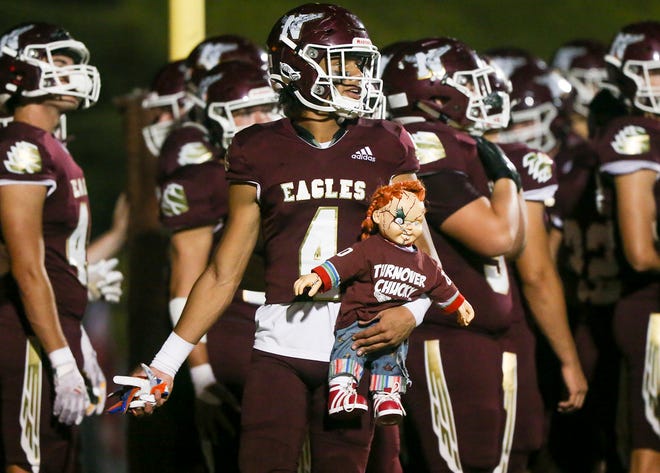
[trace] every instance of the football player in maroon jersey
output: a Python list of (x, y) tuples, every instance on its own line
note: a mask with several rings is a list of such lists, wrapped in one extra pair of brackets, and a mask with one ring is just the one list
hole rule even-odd
[(435, 246), (445, 269), (473, 306), (477, 315), (467, 331), (434, 308), (430, 309), (423, 322), (411, 335), (407, 367), (415, 382), (404, 398), (406, 446), (408, 461), (404, 468), (409, 472), (492, 471), (500, 462), (505, 421), (501, 336), (512, 324), (513, 296), (505, 257), (519, 253), (524, 239), (524, 208), (519, 193), (520, 177), (501, 152), (484, 140), (471, 137), (470, 130), (507, 122), (509, 107), (507, 95), (488, 89), (487, 74), (493, 70), (467, 44), (452, 38), (430, 38), (412, 42), (397, 50), (383, 71), (383, 85), (390, 113), (394, 120), (404, 124), (417, 146), (421, 167), (420, 173), (427, 189), (427, 217)]
[(362, 226), (361, 241), (342, 251), (294, 282), (294, 292), (297, 296), (304, 295), (306, 290), (310, 297), (344, 284), (348, 286), (342, 299), (330, 361), (328, 411), (330, 415), (349, 417), (368, 410), (367, 400), (355, 391), (368, 362), (371, 367), (370, 392), (373, 396), (374, 414), (378, 426), (399, 424), (405, 414), (400, 397), (410, 383), (405, 365), (408, 348), (407, 341), (394, 349), (367, 356), (358, 356), (351, 348), (353, 335), (385, 308), (401, 304), (426, 294), (439, 305), (445, 314), (457, 313), (457, 322), (466, 327), (474, 316), (474, 311), (445, 273), (439, 263), (413, 246), (415, 241), (423, 232), (425, 190), (420, 181), (406, 181), (379, 187), (374, 194)]
[(660, 21), (643, 21), (624, 26), (615, 36), (605, 57), (608, 67), (609, 80), (620, 90), (620, 101), (627, 113), (613, 118), (597, 132), (594, 140), (599, 159), (603, 192), (603, 209), (612, 220), (616, 241), (615, 254), (621, 269), (622, 295), (616, 305), (614, 316), (614, 335), (622, 353), (627, 374), (625, 381), (627, 395), (628, 429), (630, 436), (630, 455), (629, 472), (660, 472), (660, 416), (657, 408), (660, 390), (658, 386), (660, 359), (659, 343), (660, 295), (660, 254), (658, 240), (658, 224), (660, 204), (658, 177), (660, 170), (660, 32)]
[(89, 202), (84, 174), (64, 145), (53, 135), (62, 114), (91, 106), (98, 100), (100, 81), (97, 69), (89, 64), (89, 51), (61, 27), (43, 23), (26, 23), (13, 28), (0, 38), (0, 82), (2, 106), (13, 113), (14, 120), (0, 131), (0, 154), (3, 158), (0, 167), (0, 221), (3, 243), (7, 250), (10, 271), (2, 276), (2, 294), (0, 304), (0, 335), (3, 347), (0, 363), (2, 413), (3, 464), (7, 471), (78, 472), (78, 427), (90, 403), (81, 370), (84, 361), (81, 346), (81, 322), (88, 299), (87, 245), (90, 225)]
[[(292, 300), (291, 283), (340, 249), (357, 241), (359, 226), (368, 205), (368, 196), (380, 185), (399, 180), (414, 180), (418, 164), (412, 142), (400, 126), (383, 120), (362, 120), (359, 115), (370, 112), (379, 51), (373, 46), (361, 21), (346, 9), (330, 4), (306, 4), (285, 14), (273, 28), (269, 40), (271, 79), (278, 83), (287, 118), (266, 124), (254, 125), (236, 134), (228, 151), (229, 214), (223, 235), (212, 261), (194, 285), (178, 325), (153, 362), (154, 371), (169, 383), (193, 346), (225, 310), (237, 287), (262, 228), (266, 255), (266, 304), (258, 309), (255, 344), (243, 398), (240, 464), (243, 472), (271, 470), (295, 471), (304, 439), (309, 430), (313, 468), (317, 471), (364, 471), (374, 422), (370, 417), (351, 424), (326, 420), (328, 363), (339, 304), (338, 291), (330, 291), (313, 299)], [(379, 314), (379, 321), (363, 331), (355, 345), (360, 354), (400, 344), (415, 326), (415, 318), (408, 307), (395, 308)], [(412, 310), (419, 316), (429, 306), (413, 304)], [(358, 391), (366, 393), (367, 383), (361, 383)], [(152, 411), (153, 406), (145, 405), (144, 412)]]
[[(516, 416), (508, 468), (510, 473), (527, 471), (530, 456), (542, 447), (544, 439), (544, 409), (538, 382), (535, 355), (537, 342), (528, 317), (547, 340), (560, 363), (562, 379), (566, 394), (552, 404), (552, 408), (562, 412), (572, 412), (582, 407), (587, 390), (587, 385), (567, 319), (564, 295), (558, 273), (550, 252), (546, 222), (546, 205), (551, 205), (558, 184), (552, 160), (546, 153), (529, 147), (524, 141), (533, 134), (528, 131), (544, 121), (528, 122), (519, 119), (506, 130), (508, 143), (499, 143), (501, 127), (491, 127), (486, 130), (486, 138), (499, 144), (520, 172), (527, 216), (526, 225), (526, 246), (510, 266), (516, 276), (512, 281), (515, 291), (514, 322), (504, 337), (505, 351), (516, 354), (517, 370)], [(552, 79), (545, 72), (524, 65), (516, 69), (510, 82), (494, 60), (494, 74), (490, 75), (491, 87), (498, 90), (513, 88), (511, 95), (517, 97), (529, 96), (536, 99), (530, 109), (536, 107), (551, 111), (552, 95), (548, 84)], [(519, 107), (511, 114), (522, 113)], [(533, 140), (540, 144), (548, 140)], [(519, 143), (515, 142), (515, 136), (519, 136)], [(529, 111), (522, 117), (529, 118)]]

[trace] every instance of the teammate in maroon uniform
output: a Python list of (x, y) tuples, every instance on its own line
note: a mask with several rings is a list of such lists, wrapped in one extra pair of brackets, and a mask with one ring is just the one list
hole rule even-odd
[(397, 183), (378, 188), (372, 197), (372, 201), (362, 225), (362, 241), (342, 251), (294, 282), (294, 293), (299, 296), (309, 289), (308, 296), (348, 284), (343, 296), (335, 333), (335, 341), (330, 359), (328, 408), (330, 415), (349, 416), (368, 409), (367, 400), (355, 392), (367, 362), (371, 367), (370, 391), (374, 400), (374, 415), (378, 425), (399, 424), (405, 412), (399, 398), (410, 383), (405, 365), (408, 348), (406, 341), (395, 349), (368, 356), (359, 356), (351, 349), (352, 335), (360, 330), (361, 325), (372, 322), (381, 310), (407, 302), (426, 294), (439, 305), (446, 314), (457, 312), (458, 322), (466, 327), (474, 316), (474, 311), (436, 261), (413, 246), (415, 240), (421, 236), (423, 229), (425, 188), (418, 180)]
[(487, 76), (492, 70), (468, 45), (451, 38), (433, 38), (413, 42), (397, 51), (383, 71), (384, 90), (393, 119), (404, 124), (417, 145), (421, 166), (420, 172), (427, 190), (427, 217), (435, 246), (445, 269), (473, 306), (477, 315), (467, 331), (443, 315), (438, 308), (432, 308), (420, 326), (411, 334), (408, 367), (415, 382), (403, 400), (407, 413), (405, 435), (409, 461), (405, 466), (407, 472), (492, 471), (500, 461), (505, 418), (502, 382), (503, 364), (500, 337), (510, 325), (513, 302), (505, 256), (518, 253), (524, 238), (523, 206), (518, 193), (521, 178), (499, 150), (484, 140), (471, 138), (469, 130), (506, 122), (508, 118), (508, 96), (489, 89)]
[[(265, 123), (278, 117), (278, 97), (270, 86), (266, 74), (259, 66), (237, 62), (226, 62), (213, 68), (201, 78), (198, 92), (206, 105), (206, 126), (188, 120), (173, 130), (163, 144), (159, 161), (160, 217), (163, 225), (172, 232), (171, 245), (170, 312), (173, 324), (177, 323), (192, 285), (208, 263), (213, 248), (221, 236), (228, 210), (228, 186), (223, 159), (226, 147), (237, 130), (255, 123)], [(254, 338), (254, 314), (263, 297), (263, 262), (259, 253), (254, 253), (234, 300), (222, 319), (212, 327), (204, 341), (189, 357), (191, 376), (197, 399), (196, 412), (197, 422), (207, 459), (229, 471), (238, 471), (237, 461), (240, 420), (235, 399), (241, 398)], [(228, 396), (224, 391), (225, 386), (233, 396)]]
[[(561, 282), (550, 252), (546, 222), (546, 205), (552, 205), (557, 185), (552, 159), (545, 153), (527, 146), (524, 141), (537, 133), (537, 139), (531, 140), (540, 144), (550, 141), (540, 137), (551, 133), (549, 126), (544, 132), (537, 126), (545, 120), (530, 120), (534, 113), (540, 115), (553, 111), (552, 94), (548, 85), (553, 80), (546, 72), (523, 66), (512, 73), (511, 92), (516, 101), (523, 96), (534, 97), (525, 110), (511, 111), (518, 119), (506, 129), (507, 139), (513, 142), (518, 135), (520, 142), (501, 143), (500, 146), (520, 172), (527, 216), (525, 248), (510, 266), (516, 277), (511, 280), (515, 295), (514, 322), (503, 339), (505, 351), (516, 355), (517, 388), (515, 421), (507, 471), (514, 473), (527, 471), (530, 456), (542, 447), (544, 439), (544, 409), (538, 382), (535, 356), (537, 341), (530, 323), (546, 338), (561, 366), (561, 373), (567, 396), (553, 401), (552, 409), (562, 412), (571, 412), (582, 407), (587, 389), (587, 384), (580, 365), (574, 341), (570, 332)], [(490, 76), (495, 88), (503, 88), (495, 82), (507, 83), (508, 79), (495, 64), (496, 74)], [(489, 129), (485, 137), (499, 143), (502, 127)], [(520, 119), (521, 113), (525, 120)]]
[(7, 471), (77, 472), (78, 456), (78, 427), (90, 403), (81, 370), (83, 359), (81, 348), (81, 321), (87, 302), (87, 266), (86, 249), (90, 224), (89, 203), (84, 175), (63, 144), (52, 135), (63, 113), (91, 106), (98, 99), (100, 81), (97, 69), (88, 65), (89, 53), (84, 44), (75, 40), (62, 27), (41, 23), (30, 23), (16, 26), (0, 38), (0, 85), (4, 107), (13, 112), (14, 121), (0, 131), (0, 221), (3, 243), (8, 251), (9, 271), (3, 275), (0, 303), (0, 335), (3, 347), (0, 361), (2, 462)]
[[(595, 94), (601, 89), (607, 74), (604, 56), (607, 50), (605, 45), (591, 39), (576, 39), (562, 44), (554, 53), (552, 63), (571, 83), (576, 93), (570, 111), (570, 127), (561, 139), (561, 146), (554, 158), (558, 184), (554, 206), (549, 209), (549, 242), (563, 283), (569, 319), (582, 365), (589, 382), (589, 393), (581, 410), (569, 416), (554, 411), (551, 415), (548, 437), (548, 452), (556, 465), (568, 473), (573, 472), (592, 471), (600, 467), (615, 473), (624, 472), (617, 439), (617, 412), (621, 358), (615, 343), (612, 322), (614, 306), (621, 293), (621, 283), (618, 266), (614, 253), (614, 235), (611, 221), (600, 212), (597, 156), (589, 140), (587, 122), (589, 105)], [(561, 384), (546, 375), (545, 392), (551, 402), (560, 395)], [(555, 365), (554, 361), (543, 355), (544, 345), (539, 344), (540, 361)], [(546, 373), (556, 372), (554, 368)]]
[[(331, 4), (306, 4), (287, 13), (275, 24), (269, 39), (271, 78), (280, 84), (286, 119), (247, 128), (236, 135), (228, 152), (229, 214), (223, 235), (212, 261), (194, 285), (176, 329), (153, 361), (154, 371), (169, 383), (191, 348), (226, 309), (239, 283), (261, 228), (266, 252), (266, 304), (256, 312), (257, 326), (254, 350), (244, 392), (242, 409), (241, 470), (246, 472), (270, 470), (295, 471), (304, 438), (309, 428), (313, 468), (317, 471), (361, 471), (365, 468), (374, 421), (367, 419), (351, 425), (326, 421), (326, 406), (328, 361), (334, 339), (333, 330), (339, 307), (336, 291), (310, 301), (292, 301), (291, 283), (319, 263), (357, 240), (357, 231), (368, 206), (368, 195), (389, 180), (412, 180), (418, 164), (413, 145), (400, 126), (385, 121), (359, 119), (359, 114), (370, 113), (369, 104), (375, 82), (378, 54), (360, 20), (349, 11)], [(415, 326), (415, 318), (405, 306), (379, 313), (379, 321), (363, 331), (355, 343), (360, 354), (400, 344)], [(144, 412), (150, 412), (154, 406), (145, 405)], [(368, 387), (363, 383), (359, 389), (364, 393)]]
[(606, 60), (609, 66), (610, 79), (621, 91), (621, 99), (628, 112), (624, 115), (614, 118), (596, 134), (595, 143), (599, 159), (605, 198), (614, 197), (613, 201), (606, 200), (603, 205), (613, 220), (617, 245), (616, 252), (622, 273), (622, 296), (616, 305), (614, 317), (614, 334), (623, 355), (627, 376), (625, 381), (627, 390), (628, 430), (630, 434), (630, 473), (660, 472), (660, 418), (658, 412), (658, 368), (660, 364), (659, 338), (660, 286), (660, 258), (657, 229), (660, 205), (660, 187), (657, 182), (660, 171), (660, 68), (660, 21), (647, 21), (628, 25), (622, 28), (613, 39)]

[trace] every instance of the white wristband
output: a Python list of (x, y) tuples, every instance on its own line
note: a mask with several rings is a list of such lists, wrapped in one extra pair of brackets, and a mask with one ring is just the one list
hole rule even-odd
[(48, 354), (49, 359), (53, 368), (56, 368), (63, 365), (67, 363), (76, 363), (72, 352), (70, 347), (66, 346), (59, 349), (54, 350)]
[[(184, 308), (187, 301), (187, 297), (176, 297), (176, 298), (169, 300), (169, 312), (170, 318), (172, 322), (172, 326), (175, 327), (180, 319)], [(200, 339), (200, 343), (207, 343), (207, 338), (205, 333)]]
[(403, 304), (403, 306), (410, 310), (414, 317), (416, 321), (416, 326), (419, 326), (423, 321), (425, 314), (432, 304), (431, 300), (426, 294), (422, 294), (419, 298), (410, 302)]
[(198, 398), (207, 386), (217, 383), (217, 381), (210, 364), (208, 363), (204, 363), (190, 368), (190, 374), (196, 396)]
[(185, 361), (195, 345), (183, 339), (174, 332), (172, 332), (152, 361), (151, 366), (173, 377), (175, 376), (178, 370)]

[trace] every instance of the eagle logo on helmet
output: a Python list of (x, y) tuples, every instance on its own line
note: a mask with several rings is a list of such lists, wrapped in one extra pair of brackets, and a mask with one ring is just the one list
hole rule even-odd
[(42, 160), (38, 149), (36, 145), (24, 141), (20, 141), (11, 146), (4, 164), (8, 171), (17, 174), (33, 174), (42, 170)]
[(632, 44), (642, 41), (644, 38), (644, 34), (630, 34), (622, 33), (617, 35), (612, 44), (608, 58), (617, 62), (617, 66), (621, 66), (621, 60), (623, 57), (627, 48)]
[(0, 39), (0, 53), (8, 53), (8, 51), (5, 51), (5, 47), (13, 51), (17, 51), (19, 48), (19, 38), (24, 32), (28, 31), (34, 27), (34, 25), (28, 25), (21, 28), (15, 29)]
[(444, 54), (451, 50), (451, 46), (442, 46), (444, 47), (431, 49), (425, 52), (419, 52), (414, 55), (405, 56), (404, 61), (414, 64), (417, 69), (417, 80), (423, 80), (440, 81), (445, 77), (447, 73), (441, 59)]
[(282, 32), (282, 37), (286, 37), (288, 36), (295, 40), (299, 40), (302, 27), (305, 23), (309, 21), (318, 19), (323, 18), (324, 15), (321, 13), (311, 13), (309, 14), (299, 14), (287, 17), (283, 20), (284, 22), (284, 26)]
[(220, 63), (221, 58), (227, 53), (238, 49), (238, 45), (234, 44), (223, 44), (207, 44), (203, 46), (200, 52), (198, 63), (207, 70), (209, 70)]

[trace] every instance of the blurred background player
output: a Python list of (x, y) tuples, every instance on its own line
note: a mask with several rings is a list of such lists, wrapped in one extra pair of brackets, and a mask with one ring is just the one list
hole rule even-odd
[(658, 228), (660, 153), (660, 23), (656, 21), (644, 21), (626, 25), (614, 36), (605, 59), (608, 65), (608, 81), (617, 87), (621, 106), (614, 101), (610, 121), (595, 132), (595, 145), (599, 160), (603, 190), (603, 209), (612, 221), (616, 240), (615, 254), (621, 269), (622, 293), (614, 312), (614, 329), (615, 339), (623, 355), (625, 374), (626, 416), (630, 450), (629, 473), (660, 472), (660, 418), (658, 412), (658, 368), (660, 361), (658, 346), (658, 321), (660, 310), (660, 280), (657, 275), (660, 268), (660, 253), (658, 249)]
[[(551, 128), (552, 117), (558, 116), (552, 88), (560, 89), (556, 82), (560, 78), (551, 74), (540, 60), (524, 50), (516, 50), (512, 57), (499, 52), (496, 59), (489, 59), (496, 73), (489, 76), (493, 89), (507, 90), (511, 98), (511, 123), (506, 127), (491, 127), (483, 136), (499, 145), (520, 172), (526, 211), (526, 243), (524, 249), (510, 265), (515, 291), (514, 322), (504, 338), (505, 350), (516, 354), (517, 374), (516, 418), (508, 467), (509, 473), (528, 471), (531, 457), (541, 449), (545, 442), (544, 408), (537, 372), (536, 360), (537, 344), (546, 343), (552, 356), (556, 361), (557, 383), (563, 389), (550, 402), (548, 410), (567, 414), (582, 408), (587, 391), (587, 384), (569, 326), (562, 284), (550, 251), (547, 223), (547, 209), (553, 205), (558, 183), (552, 159), (543, 151), (530, 147), (529, 143), (546, 147), (551, 152), (558, 147)], [(510, 81), (498, 65), (505, 60), (510, 61)], [(566, 91), (570, 90), (570, 85), (565, 81), (561, 84)], [(506, 135), (506, 143), (501, 142), (502, 134)]]
[(10, 271), (2, 277), (2, 317), (4, 344), (2, 367), (2, 396), (3, 462), (7, 471), (78, 471), (78, 427), (90, 406), (90, 400), (81, 370), (95, 360), (85, 360), (91, 353), (81, 347), (82, 327), (81, 323), (88, 297), (87, 241), (90, 224), (89, 203), (84, 175), (67, 150), (52, 134), (59, 124), (61, 114), (90, 107), (99, 98), (100, 78), (95, 67), (88, 65), (89, 55), (87, 48), (59, 26), (42, 23), (27, 23), (12, 28), (0, 38), (0, 76), (3, 106), (13, 114), (13, 121), (0, 131), (0, 153), (4, 158), (0, 172), (3, 176), (0, 188), (0, 220), (3, 242), (7, 249)]

